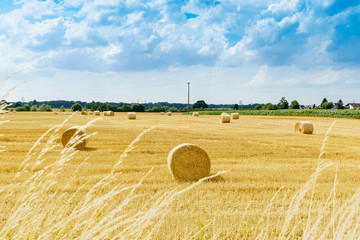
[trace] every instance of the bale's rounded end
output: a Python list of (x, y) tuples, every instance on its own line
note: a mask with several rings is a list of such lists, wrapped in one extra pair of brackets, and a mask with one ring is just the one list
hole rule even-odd
[(239, 119), (239, 113), (231, 113), (231, 118), (234, 119)]
[(68, 128), (62, 135), (61, 140), (63, 147), (68, 148), (68, 147), (72, 147), (77, 149), (80, 150), (85, 148), (88, 141), (88, 133), (87, 129), (83, 128), (79, 126), (75, 126), (75, 127)]
[(170, 116), (172, 115), (172, 112), (167, 112), (167, 115)]
[(100, 116), (100, 111), (94, 111), (94, 115), (96, 116)]
[(193, 112), (192, 115), (194, 117), (199, 117), (199, 112)]
[(226, 113), (222, 113), (220, 116), (220, 122), (223, 123), (230, 123), (231, 117), (230, 115)]
[(112, 111), (105, 111), (104, 114), (104, 116), (114, 116), (114, 112)]
[(87, 115), (89, 114), (85, 111), (81, 111), (81, 115)]
[(307, 121), (304, 121), (296, 123), (295, 128), (295, 132), (298, 132), (302, 134), (312, 134), (314, 129), (313, 124), (311, 122)]
[(188, 143), (184, 143), (172, 149), (168, 156), (167, 164), (170, 171), (175, 180), (182, 181), (196, 181), (200, 179), (209, 175), (210, 171), (211, 164), (210, 159), (208, 155), (205, 150), (198, 146), (193, 144)]
[(135, 120), (136, 118), (136, 113), (134, 112), (129, 112), (128, 115), (128, 119), (131, 120)]

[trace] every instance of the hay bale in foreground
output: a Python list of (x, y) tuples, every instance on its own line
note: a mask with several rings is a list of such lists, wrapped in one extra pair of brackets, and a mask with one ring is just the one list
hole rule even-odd
[(114, 112), (112, 111), (105, 111), (104, 114), (104, 116), (114, 116)]
[(171, 116), (172, 114), (172, 112), (167, 112), (167, 116)]
[(96, 116), (100, 116), (100, 111), (94, 111), (94, 115)]
[(81, 111), (81, 115), (87, 115), (89, 114), (85, 111)]
[(302, 121), (297, 123), (296, 122), (295, 128), (295, 132), (298, 132), (302, 134), (312, 134), (314, 129), (313, 124), (311, 122), (307, 121)]
[(136, 113), (134, 112), (129, 112), (128, 115), (128, 119), (133, 120), (137, 119), (136, 118)]
[(193, 112), (192, 115), (194, 117), (199, 117), (199, 112)]
[(61, 140), (62, 144), (65, 148), (72, 147), (73, 147), (79, 150), (84, 149), (88, 141), (88, 133), (87, 129), (83, 128), (79, 126), (73, 126), (75, 127), (68, 128), (62, 135)]
[(222, 113), (220, 116), (220, 122), (223, 123), (230, 123), (231, 117), (230, 115), (226, 113)]
[(231, 118), (234, 119), (239, 119), (239, 113), (231, 113)]
[(172, 149), (168, 156), (167, 163), (170, 171), (175, 180), (182, 181), (196, 181), (200, 179), (209, 175), (211, 166), (210, 158), (204, 149), (194, 144), (184, 143)]

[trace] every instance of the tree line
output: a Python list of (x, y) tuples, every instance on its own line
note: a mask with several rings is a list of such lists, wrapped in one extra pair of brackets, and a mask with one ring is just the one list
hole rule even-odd
[[(304, 105), (300, 105), (298, 101), (296, 100), (291, 101), (290, 105), (284, 96), (279, 100), (278, 104), (266, 103), (268, 104), (261, 105), (259, 104), (254, 107), (255, 110), (269, 110), (286, 109), (290, 108), (291, 109), (304, 109), (305, 107)], [(311, 105), (311, 109), (334, 109), (332, 108), (340, 109), (344, 109), (344, 105), (342, 100), (340, 98), (336, 103), (330, 102), (325, 98), (324, 98), (321, 103), (320, 105), (316, 106), (315, 104)]]
[[(130, 104), (122, 102), (118, 103), (100, 102), (93, 101), (91, 102), (56, 100), (58, 101), (40, 101), (35, 100), (28, 102), (14, 102), (7, 108), (18, 111), (52, 111), (52, 108), (60, 109), (60, 111), (65, 111), (65, 109), (70, 109), (74, 111), (84, 110), (95, 111), (103, 111), (126, 112), (134, 111), (135, 112), (164, 112), (168, 111), (175, 112), (184, 112), (188, 111), (188, 105), (181, 103), (170, 103), (166, 102), (152, 103), (147, 103), (143, 104), (135, 103)], [(264, 104), (250, 104), (246, 105), (232, 104), (208, 104), (203, 100), (199, 100), (194, 103), (189, 105), (190, 110), (201, 110), (236, 109), (234, 110), (243, 109), (268, 110), (287, 109), (298, 109), (306, 107), (299, 104), (298, 100), (294, 100), (289, 103), (283, 96), (277, 104), (268, 103)], [(325, 97), (322, 102), (317, 107), (314, 103), (310, 108), (323, 109), (329, 109), (334, 108), (339, 109), (343, 109), (344, 105), (341, 99), (337, 103), (329, 102)]]

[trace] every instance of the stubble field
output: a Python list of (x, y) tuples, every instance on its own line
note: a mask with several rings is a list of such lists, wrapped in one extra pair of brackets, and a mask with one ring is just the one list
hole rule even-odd
[[(128, 120), (125, 113), (116, 113), (114, 117), (81, 116), (78, 112), (73, 115), (46, 113), (11, 113), (0, 116), (0, 121), (7, 121), (0, 125), (0, 165), (0, 238), (19, 239), (112, 239), (264, 239), (283, 238), (287, 239), (306, 238), (312, 239), (341, 237), (352, 238), (359, 237), (359, 205), (357, 197), (360, 179), (360, 120), (346, 119), (267, 116), (240, 116), (240, 120), (232, 120), (230, 124), (221, 124), (218, 116), (201, 116), (197, 118), (178, 114), (167, 116), (156, 113), (137, 113), (137, 120)], [(211, 160), (211, 173), (226, 172), (200, 183), (181, 183), (174, 181), (167, 167), (167, 157), (172, 148), (183, 143), (194, 143), (205, 149)], [(84, 125), (95, 119), (99, 119), (87, 126), (91, 136), (85, 150), (74, 152), (64, 150), (58, 138), (64, 130), (75, 125)], [(294, 127), (297, 121), (310, 120), (314, 125), (314, 135), (294, 134)], [(323, 140), (334, 120), (336, 120), (324, 145)], [(133, 149), (127, 148), (136, 138)], [(319, 159), (319, 154), (323, 146), (325, 151)], [(47, 135), (41, 136), (52, 128)]]

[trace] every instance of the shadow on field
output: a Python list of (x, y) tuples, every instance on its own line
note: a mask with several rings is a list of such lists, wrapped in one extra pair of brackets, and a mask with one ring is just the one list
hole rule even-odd
[(94, 147), (86, 147), (82, 150), (85, 151), (95, 151), (98, 149)]

